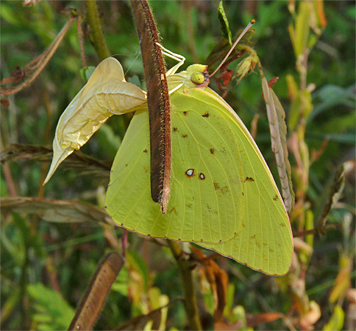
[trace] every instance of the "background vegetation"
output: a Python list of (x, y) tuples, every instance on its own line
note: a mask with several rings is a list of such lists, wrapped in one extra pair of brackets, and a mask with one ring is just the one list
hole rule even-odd
[[(256, 19), (253, 45), (261, 61), (267, 80), (277, 75), (280, 79), (274, 88), (286, 111), (296, 205), (291, 217), (294, 233), (307, 234), (296, 239), (296, 255), (289, 275), (279, 278), (269, 277), (222, 257), (214, 259), (220, 267), (201, 263), (192, 271), (203, 329), (268, 329), (323, 329), (328, 330), (355, 329), (356, 296), (354, 286), (355, 220), (355, 5), (353, 1), (256, 1), (225, 1), (224, 6), (233, 32), (241, 28), (252, 18)], [(30, 85), (17, 93), (3, 96), (1, 102), (1, 197), (12, 197), (2, 200), (1, 250), (1, 329), (59, 330), (68, 328), (76, 308), (100, 261), (107, 252), (114, 250), (120, 252), (123, 230), (98, 221), (95, 215), (103, 206), (110, 167), (131, 117), (114, 116), (100, 129), (83, 149), (83, 153), (103, 162), (95, 167), (91, 159), (85, 168), (80, 157), (67, 163), (68, 169), (60, 168), (44, 189), (42, 184), (51, 157), (50, 150), (41, 146), (50, 146), (59, 116), (84, 84), (79, 71), (83, 67), (77, 25), (74, 21), (47, 65)], [(99, 330), (113, 330), (131, 319), (171, 303), (155, 321), (161, 321), (161, 329), (186, 329), (187, 320), (182, 299), (183, 293), (177, 265), (169, 248), (130, 234), (127, 261), (116, 280), (95, 328)], [(24, 7), (21, 1), (1, 1), (1, 80), (10, 77), (13, 83), (2, 85), (7, 88), (18, 85), (32, 75), (27, 65), (47, 49), (74, 12), (81, 17), (86, 65), (95, 66), (101, 61), (91, 42), (93, 32), (87, 21), (86, 1), (41, 1), (33, 6)], [(204, 62), (209, 53), (222, 36), (217, 15), (218, 1), (172, 1), (151, 1), (151, 5), (165, 47), (187, 58), (185, 65)], [(129, 4), (125, 1), (98, 1), (98, 7), (109, 52), (120, 60), (130, 81), (143, 85), (143, 71), (138, 40)], [(269, 134), (259, 75), (256, 70), (237, 86), (232, 82), (226, 99), (249, 128), (257, 113), (259, 117), (256, 140), (273, 173), (277, 175)], [(89, 203), (80, 207), (76, 205), (41, 204), (41, 197), (69, 201), (81, 200)], [(219, 288), (226, 299), (223, 323), (216, 320), (218, 300)], [(219, 285), (217, 271), (228, 275), (228, 287)], [(327, 221), (328, 227), (317, 233), (312, 231), (321, 219)], [(330, 214), (327, 207), (331, 191), (334, 202)], [(307, 15), (306, 3), (312, 4), (313, 8)], [(18, 197), (40, 198), (29, 202)]]

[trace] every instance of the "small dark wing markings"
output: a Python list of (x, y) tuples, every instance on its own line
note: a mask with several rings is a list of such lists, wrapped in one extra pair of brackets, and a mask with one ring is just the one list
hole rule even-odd
[(177, 216), (178, 214), (174, 206), (169, 212), (171, 214), (174, 212)]
[(186, 116), (188, 115), (188, 111), (183, 111), (183, 115)]
[(199, 174), (199, 179), (201, 180), (205, 180), (206, 176), (205, 178), (205, 175), (202, 173)]
[(187, 134), (183, 134), (182, 137), (183, 138), (187, 138), (189, 136)]
[(213, 155), (215, 155), (215, 151), (212, 147), (210, 150), (210, 153)]
[(202, 116), (203, 117), (208, 118), (210, 116), (209, 112), (205, 112)]
[(247, 182), (254, 182), (255, 180), (251, 177), (246, 177), (244, 181)]
[(228, 152), (225, 147), (222, 147), (219, 151), (224, 155), (228, 155)]
[(220, 183), (214, 182), (213, 181), (214, 188), (216, 191), (220, 191), (222, 194), (226, 194), (229, 190), (229, 187), (225, 185), (225, 186), (222, 187), (218, 184)]
[(218, 211), (213, 209), (214, 208), (211, 208), (209, 204), (206, 204), (207, 210), (210, 212), (208, 213), (215, 214), (217, 215), (218, 213)]

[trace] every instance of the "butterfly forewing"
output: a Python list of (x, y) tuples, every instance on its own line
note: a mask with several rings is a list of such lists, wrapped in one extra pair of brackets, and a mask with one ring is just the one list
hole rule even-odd
[[(174, 112), (175, 98), (172, 98), (172, 142), (174, 146), (172, 153), (171, 195), (166, 214), (162, 214), (158, 204), (153, 202), (150, 196), (149, 183), (149, 154), (148, 113), (144, 111), (136, 112), (114, 162), (106, 203), (108, 212), (118, 224), (130, 230), (146, 235), (185, 241), (200, 241), (216, 243), (230, 239), (238, 232), (241, 224), (244, 196), (242, 192), (242, 185), (236, 185), (237, 179), (230, 181), (229, 176), (230, 170), (226, 171), (224, 163), (219, 160), (219, 153), (226, 153), (222, 143), (215, 142), (211, 143), (208, 138), (193, 133), (194, 125), (184, 124), (186, 115)], [(193, 110), (190, 115), (192, 120), (198, 122), (202, 117), (199, 113), (193, 114)], [(235, 198), (240, 200), (238, 204), (232, 203)]]

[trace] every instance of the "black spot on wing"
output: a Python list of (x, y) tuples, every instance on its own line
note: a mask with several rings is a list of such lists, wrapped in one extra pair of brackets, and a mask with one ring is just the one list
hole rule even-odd
[(205, 175), (202, 173), (199, 174), (199, 179), (201, 180), (205, 180)]
[(203, 117), (208, 118), (210, 116), (209, 112), (205, 112), (202, 116)]

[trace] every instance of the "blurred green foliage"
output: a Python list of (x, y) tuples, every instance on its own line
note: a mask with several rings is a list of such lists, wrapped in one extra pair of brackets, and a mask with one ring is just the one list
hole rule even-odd
[[(1, 329), (25, 329), (52, 330), (65, 329), (101, 258), (113, 246), (108, 239), (107, 230), (118, 236), (122, 235), (122, 229), (111, 229), (95, 224), (62, 224), (46, 222), (35, 216), (13, 213), (2, 218), (1, 235)], [(310, 223), (313, 213), (322, 207), (322, 198), (337, 167), (344, 162), (355, 158), (355, 3), (347, 1), (325, 1), (324, 6), (327, 23), (325, 30), (310, 51), (308, 62), (307, 83), (311, 88), (311, 101), (313, 109), (306, 121), (305, 140), (309, 155), (319, 150), (327, 138), (328, 142), (320, 155), (310, 166), (305, 204), (313, 212), (305, 219)], [(73, 23), (60, 46), (44, 70), (32, 84), (18, 93), (8, 97), (9, 107), (1, 105), (1, 149), (13, 143), (36, 145), (51, 145), (57, 121), (62, 112), (84, 84), (79, 72), (82, 67), (76, 23)], [(46, 49), (67, 21), (69, 14), (62, 11), (73, 7), (83, 16), (84, 48), (88, 66), (95, 66), (100, 62), (90, 41), (84, 1), (42, 1), (34, 6), (23, 7), (22, 2), (2, 0), (0, 9), (1, 21), (1, 79), (23, 68)], [(148, 298), (153, 287), (172, 299), (182, 295), (178, 270), (168, 250), (129, 234), (130, 251), (127, 264), (114, 284), (95, 329), (113, 329), (134, 316), (146, 313), (155, 308)], [(298, 118), (291, 117), (293, 106), (288, 93), (288, 77), (292, 77), (299, 89), (300, 77), (296, 69), (296, 60), (288, 30), (293, 19), (288, 9), (288, 1), (239, 1), (224, 1), (231, 32), (243, 28), (252, 17), (256, 19), (253, 42), (267, 78), (280, 77), (274, 88), (287, 113), (287, 122), (294, 121), (294, 126), (298, 124)], [(339, 248), (354, 255), (354, 242), (349, 238), (354, 228), (355, 204), (355, 178), (354, 169), (346, 174), (342, 204), (331, 212), (329, 222), (341, 224), (351, 223), (348, 232), (334, 229), (314, 238), (313, 253), (307, 265), (305, 285), (310, 298), (319, 304), (322, 316), (314, 328), (329, 330), (335, 322), (340, 327), (340, 318), (348, 306), (330, 306), (326, 300), (339, 272)], [(165, 47), (186, 57), (185, 66), (198, 62), (204, 63), (206, 57), (222, 36), (217, 13), (218, 1), (172, 1), (151, 1), (152, 9)], [(219, 263), (228, 270), (230, 286), (230, 308), (239, 308), (236, 314), (270, 312), (289, 313), (293, 301), (285, 280), (268, 277), (229, 260), (218, 258)], [(106, 40), (110, 53), (120, 60), (129, 81), (144, 82), (139, 43), (128, 1), (97, 1)], [(226, 99), (249, 128), (255, 113), (260, 115), (256, 140), (272, 171), (276, 175), (274, 156), (270, 148), (270, 140), (259, 75), (252, 73), (236, 87), (233, 82)], [(44, 197), (67, 200), (80, 199), (102, 207), (108, 180), (77, 175), (75, 171), (59, 169), (45, 188)], [(81, 151), (100, 160), (113, 160), (129, 122), (129, 117), (114, 116), (95, 135)], [(46, 168), (32, 158), (8, 163), (11, 175), (18, 196), (37, 197)], [(212, 327), (213, 298), (211, 292), (198, 286), (198, 297), (206, 304), (200, 308), (205, 330)], [(183, 304), (178, 302), (168, 309), (167, 328), (185, 329), (185, 316)], [(2, 197), (10, 196), (9, 179), (3, 167), (1, 171), (0, 192)], [(282, 319), (261, 325), (255, 329), (285, 329)], [(290, 155), (292, 167), (297, 161)], [(166, 59), (169, 66), (175, 63), (170, 59)], [(140, 281), (142, 285), (141, 291), (137, 291)]]

